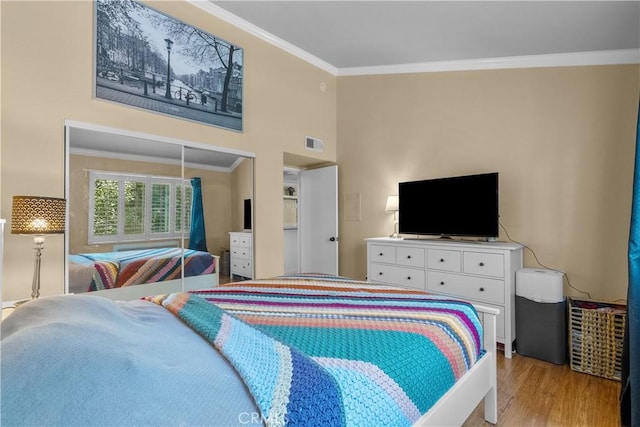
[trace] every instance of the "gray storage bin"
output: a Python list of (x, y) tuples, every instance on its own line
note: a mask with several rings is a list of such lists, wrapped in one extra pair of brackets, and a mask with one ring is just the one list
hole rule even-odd
[(517, 353), (560, 365), (566, 363), (567, 355), (567, 340), (566, 301), (555, 303), (536, 302), (524, 297), (516, 295), (515, 305), (516, 309), (516, 343)]
[(566, 298), (562, 295), (563, 273), (557, 271), (526, 268), (516, 271), (516, 295), (515, 300), (516, 322), (516, 347), (519, 354), (558, 364), (566, 364), (567, 356), (567, 313)]
[(226, 248), (222, 248), (221, 250), (220, 257), (220, 269), (219, 271), (221, 275), (229, 276), (230, 274), (230, 250)]

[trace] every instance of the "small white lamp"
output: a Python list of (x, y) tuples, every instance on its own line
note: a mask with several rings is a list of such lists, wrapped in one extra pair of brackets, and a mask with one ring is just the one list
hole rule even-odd
[(44, 236), (48, 234), (63, 234), (65, 230), (66, 200), (59, 198), (32, 196), (13, 196), (11, 234), (30, 235), (34, 237), (35, 251), (36, 251), (32, 287), (32, 299), (39, 298), (40, 282), (40, 262), (44, 241)]
[(389, 236), (391, 238), (399, 238), (398, 229), (398, 224), (399, 199), (397, 195), (392, 195), (387, 197), (385, 212), (394, 212), (394, 233)]

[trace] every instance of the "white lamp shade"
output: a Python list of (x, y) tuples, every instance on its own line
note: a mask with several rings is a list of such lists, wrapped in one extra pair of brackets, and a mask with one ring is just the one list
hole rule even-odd
[(390, 212), (395, 212), (399, 210), (399, 199), (397, 195), (392, 195), (387, 197), (386, 206), (385, 211)]

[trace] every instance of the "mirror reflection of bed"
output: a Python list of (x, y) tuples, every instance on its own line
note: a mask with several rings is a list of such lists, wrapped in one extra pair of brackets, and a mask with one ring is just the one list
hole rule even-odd
[(225, 254), (230, 245), (229, 233), (244, 230), (244, 200), (253, 198), (253, 159), (251, 153), (237, 152), (201, 144), (75, 122), (66, 122), (68, 224), (66, 243), (68, 252), (66, 292), (104, 296), (113, 299), (135, 299), (146, 295), (207, 288), (243, 278), (230, 275)]

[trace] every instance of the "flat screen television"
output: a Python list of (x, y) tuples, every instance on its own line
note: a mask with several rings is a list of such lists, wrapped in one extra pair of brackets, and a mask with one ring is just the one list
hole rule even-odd
[(419, 235), (432, 235), (444, 237), (457, 236), (478, 237), (488, 239), (497, 238), (499, 233), (499, 186), (498, 173), (488, 173), (399, 183), (399, 230), (400, 234)]
[(248, 230), (247, 231), (252, 229), (252, 222), (251, 203), (251, 199), (244, 199), (243, 210), (243, 222), (244, 230)]

